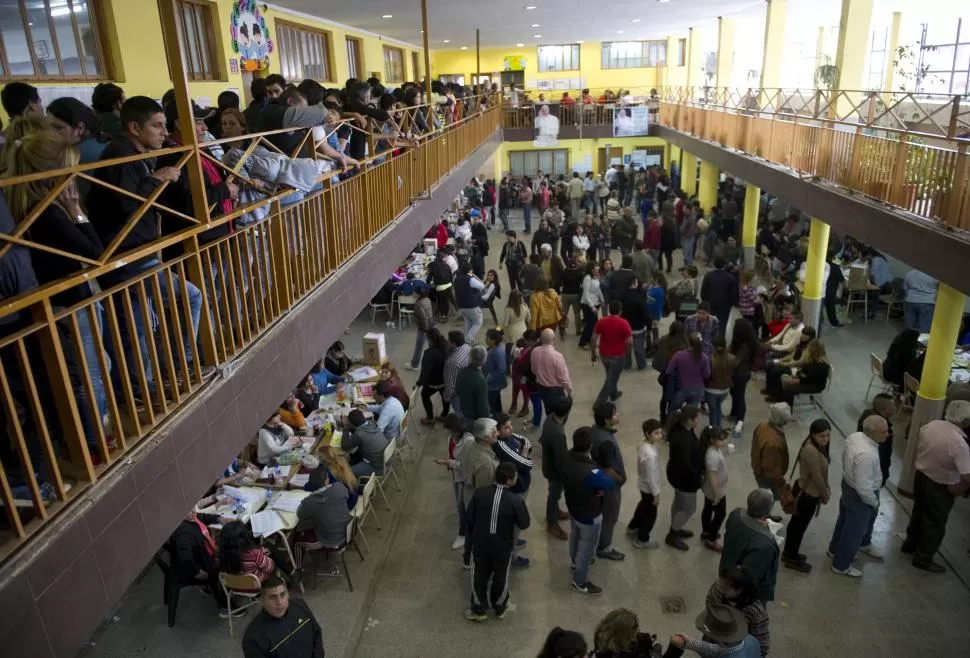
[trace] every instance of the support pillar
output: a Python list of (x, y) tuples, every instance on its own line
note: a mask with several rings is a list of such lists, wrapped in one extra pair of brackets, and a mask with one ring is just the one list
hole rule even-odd
[[(695, 87), (699, 85), (700, 79), (700, 37), (692, 26), (688, 31), (687, 73), (687, 79), (686, 83), (688, 87)], [(690, 97), (693, 98), (693, 93)]]
[(892, 15), (892, 21), (886, 48), (883, 90), (888, 91), (892, 91), (895, 83), (895, 75), (896, 67), (892, 64), (896, 57), (896, 51), (899, 44), (900, 31), (902, 18), (902, 12), (894, 12)]
[(710, 163), (701, 161), (697, 195), (704, 217), (717, 203), (717, 191), (719, 180), (719, 169)]
[(755, 269), (757, 230), (761, 192), (760, 188), (749, 183), (746, 187), (742, 231), (742, 244), (744, 256), (744, 266), (748, 269)]
[(720, 88), (731, 87), (734, 60), (735, 38), (735, 24), (733, 19), (718, 17), (718, 43), (715, 86)]
[(780, 87), (782, 62), (788, 13), (788, 0), (767, 0), (765, 25), (763, 59), (760, 81), (761, 90)]
[(698, 161), (696, 156), (683, 150), (682, 155), (681, 188), (685, 191), (689, 197), (693, 196), (697, 194), (697, 169)]
[(806, 262), (806, 277), (802, 299), (802, 309), (804, 325), (818, 329), (824, 296), (824, 276), (830, 229), (829, 225), (813, 217), (810, 226), (808, 252)]
[[(839, 34), (836, 56), (834, 64), (838, 69), (834, 89), (854, 91), (862, 89), (865, 70), (865, 63), (870, 43), (870, 28), (873, 4), (873, 0), (842, 0)], [(847, 113), (859, 118), (860, 108), (853, 113), (850, 109), (862, 102), (862, 94), (843, 94), (835, 104), (839, 117), (846, 118)]]
[(938, 291), (924, 365), (909, 428), (904, 462), (902, 466), (898, 488), (904, 494), (912, 496), (915, 469), (916, 449), (920, 429), (925, 423), (942, 418), (946, 393), (948, 386), (954, 348), (958, 338), (966, 298), (962, 293), (941, 282)]

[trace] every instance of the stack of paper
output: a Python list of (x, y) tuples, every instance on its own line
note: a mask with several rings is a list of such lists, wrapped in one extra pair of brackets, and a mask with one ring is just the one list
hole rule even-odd
[(223, 488), (224, 495), (237, 499), (245, 503), (256, 503), (261, 501), (265, 495), (262, 489), (254, 488), (233, 487), (228, 485)]
[(272, 509), (285, 512), (296, 513), (302, 501), (302, 498), (294, 497), (280, 496), (273, 502)]
[(356, 381), (368, 379), (376, 377), (378, 374), (377, 370), (369, 366), (362, 366), (349, 371), (348, 371), (347, 375), (349, 375), (352, 379)]
[(250, 520), (251, 525), (254, 536), (259, 537), (264, 537), (272, 534), (285, 528), (285, 524), (281, 516), (275, 510), (268, 510), (253, 514)]
[(290, 485), (296, 488), (301, 488), (305, 486), (308, 482), (309, 474), (295, 474), (289, 481)]

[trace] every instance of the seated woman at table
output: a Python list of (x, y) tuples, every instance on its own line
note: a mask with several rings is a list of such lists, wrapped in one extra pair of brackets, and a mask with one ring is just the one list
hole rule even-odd
[[(320, 456), (320, 463), (317, 469), (324, 469), (327, 483), (340, 481), (348, 488), (349, 494), (347, 502), (348, 508), (353, 509), (359, 497), (359, 483), (347, 460), (329, 450), (324, 450)], [(311, 485), (309, 479), (303, 490), (311, 492), (315, 490)]]
[(309, 413), (319, 408), (319, 403), (321, 395), (314, 382), (312, 375), (308, 374), (300, 384), (294, 393), (296, 397), (302, 404), (302, 411)]
[(256, 465), (261, 468), (274, 460), (278, 456), (300, 445), (300, 439), (294, 437), (294, 431), (282, 421), (278, 411), (259, 429)]
[(219, 537), (219, 552), (221, 569), (227, 573), (243, 575), (250, 574), (257, 576), (261, 583), (276, 573), (278, 566), (283, 577), (292, 573), (293, 569), (288, 556), (284, 550), (280, 550), (274, 545), (260, 545), (247, 524), (241, 521), (233, 521), (224, 525)]
[(319, 360), (311, 369), (309, 375), (313, 380), (314, 384), (321, 395), (328, 395), (336, 393), (337, 389), (336, 384), (342, 382), (346, 379), (341, 375), (337, 375), (325, 367), (325, 360)]
[[(216, 543), (208, 526), (219, 523), (227, 524), (234, 520), (211, 514), (198, 514), (193, 508), (171, 535), (166, 545), (170, 554), (171, 568), (177, 580), (183, 584), (195, 584), (208, 587), (216, 602), (220, 617), (228, 618), (226, 597), (219, 582), (219, 563)], [(239, 616), (246, 613), (243, 611), (233, 616)]]
[(302, 402), (299, 401), (295, 394), (291, 393), (282, 403), (278, 411), (281, 421), (291, 428), (295, 433), (304, 434), (308, 434), (308, 427), (306, 419), (302, 411)]
[(919, 347), (919, 332), (914, 329), (905, 329), (892, 340), (883, 363), (883, 375), (886, 380), (894, 385), (898, 391), (902, 391), (906, 369), (916, 357)]
[(764, 368), (766, 379), (764, 394), (776, 402), (781, 399), (782, 377), (791, 374), (796, 369), (808, 362), (807, 346), (818, 336), (816, 330), (811, 327), (803, 327), (798, 342), (792, 352), (775, 361), (765, 364)]
[(302, 501), (297, 511), (300, 526), (306, 529), (296, 531), (294, 539), (295, 557), (298, 569), (301, 565), (305, 553), (326, 548), (335, 549), (340, 547), (346, 542), (346, 527), (350, 519), (350, 509), (347, 503), (350, 492), (342, 481), (327, 482), (326, 469), (317, 468), (311, 474), (308, 482), (313, 492)]
[(806, 362), (786, 380), (783, 376), (781, 400), (793, 406), (795, 395), (819, 393), (825, 390), (831, 369), (824, 344), (816, 339), (810, 342), (805, 350)]
[(410, 409), (410, 399), (402, 380), (394, 364), (389, 361), (381, 366), (379, 377), (379, 381), (387, 384), (389, 394), (398, 399), (405, 410)]
[[(344, 344), (340, 341), (336, 341), (331, 345), (326, 354), (323, 365), (330, 373), (338, 377), (343, 377), (351, 366), (351, 361), (345, 354), (345, 349)], [(337, 381), (343, 381), (342, 379)]]

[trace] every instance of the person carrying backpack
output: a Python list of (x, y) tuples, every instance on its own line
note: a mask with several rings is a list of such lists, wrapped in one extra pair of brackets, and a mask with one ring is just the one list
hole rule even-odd
[(519, 289), (519, 277), (520, 271), (526, 260), (527, 256), (526, 248), (523, 242), (517, 239), (516, 231), (510, 230), (505, 231), (506, 241), (502, 248), (499, 263), (500, 269), (503, 265), (506, 267), (509, 280), (509, 290), (515, 290)]

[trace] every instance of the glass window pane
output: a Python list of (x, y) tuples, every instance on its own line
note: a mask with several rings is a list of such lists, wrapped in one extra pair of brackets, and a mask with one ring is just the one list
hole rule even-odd
[(9, 74), (13, 76), (19, 75), (26, 76), (35, 76), (34, 66), (30, 55), (30, 49), (17, 0), (0, 0), (0, 32), (2, 36), (10, 69)]
[[(68, 6), (61, 6), (57, 0), (51, 0), (51, 15), (57, 40), (62, 69), (65, 76), (78, 77), (83, 75), (74, 29), (72, 17), (72, 8)], [(78, 7), (84, 6), (79, 3)]]
[[(106, 74), (103, 64), (99, 56), (98, 37), (94, 27), (87, 3), (76, 0), (71, 0), (72, 10), (81, 40), (81, 55), (84, 59), (85, 70), (89, 77), (102, 77)], [(62, 47), (62, 58), (63, 56), (63, 45)], [(58, 35), (60, 40), (60, 31)]]
[(194, 17), (191, 7), (182, 4), (181, 9), (183, 35), (183, 50), (186, 54), (188, 65), (188, 72), (191, 77), (199, 77), (202, 73), (202, 69), (198, 50), (198, 46), (195, 38)]
[(930, 49), (926, 49), (923, 54), (923, 64), (929, 70), (941, 70), (950, 71), (953, 67), (954, 45), (937, 47)]
[(214, 78), (214, 72), (211, 61), (211, 44), (209, 44), (209, 33), (207, 27), (208, 9), (201, 6), (196, 6), (196, 25), (198, 32), (198, 41), (201, 46), (200, 59), (204, 76), (208, 78)]
[[(27, 16), (30, 24), (32, 48), (39, 69), (38, 74), (44, 76), (56, 76), (61, 74), (58, 65), (50, 28), (48, 15), (44, 3), (27, 3)], [(70, 13), (70, 9), (65, 6), (54, 8)]]

